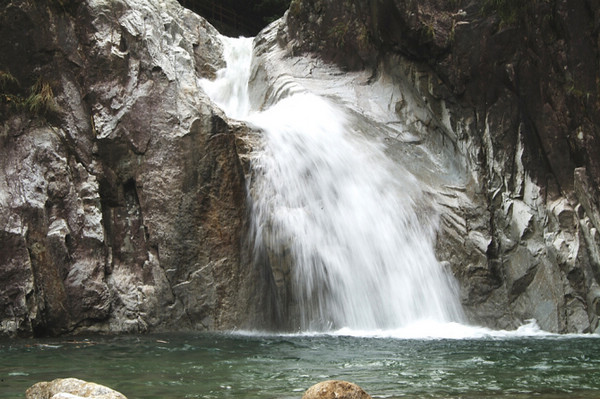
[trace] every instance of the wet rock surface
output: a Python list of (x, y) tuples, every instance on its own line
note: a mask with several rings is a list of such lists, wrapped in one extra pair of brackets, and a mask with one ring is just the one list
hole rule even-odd
[[(411, 1), (402, 0), (337, 2), (324, 0), (296, 0), (291, 3), (286, 26), (279, 31), (280, 43), (285, 43), (290, 54), (315, 54), (348, 70), (370, 69), (373, 79), (388, 78), (409, 98), (393, 98), (399, 116), (407, 118), (406, 110), (422, 109), (412, 128), (418, 145), (436, 149), (442, 158), (457, 160), (460, 178), (438, 187), (436, 195), (442, 212), (437, 248), (439, 259), (453, 271), (461, 286), (461, 300), (472, 321), (499, 328), (512, 328), (533, 317), (544, 329), (557, 332), (594, 331), (598, 325), (597, 293), (598, 281), (597, 211), (598, 193), (595, 187), (600, 180), (597, 127), (600, 120), (598, 109), (598, 17), (600, 10), (598, 1), (561, 1), (520, 7), (510, 19), (497, 10), (483, 8), (479, 2)], [(583, 26), (595, 28), (584, 31)]]

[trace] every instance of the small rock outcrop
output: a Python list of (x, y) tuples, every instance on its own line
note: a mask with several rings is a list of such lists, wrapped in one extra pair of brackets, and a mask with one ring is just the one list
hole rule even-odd
[(312, 386), (306, 391), (302, 397), (302, 399), (371, 399), (371, 396), (367, 394), (364, 390), (354, 383), (338, 380), (330, 380), (318, 383)]
[(48, 382), (40, 382), (27, 389), (25, 399), (73, 399), (84, 398), (107, 399), (127, 399), (124, 395), (108, 387), (74, 378), (67, 378), (63, 379), (58, 379)]

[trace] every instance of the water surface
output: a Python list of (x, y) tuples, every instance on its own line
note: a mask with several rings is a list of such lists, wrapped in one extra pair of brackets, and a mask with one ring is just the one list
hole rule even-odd
[(300, 398), (307, 388), (317, 382), (329, 379), (343, 379), (357, 383), (375, 398), (597, 398), (600, 394), (600, 339), (580, 336), (490, 337), (471, 339), (422, 339), (370, 338), (339, 335), (290, 335), (202, 334), (183, 334), (0, 341), (0, 398), (22, 398), (26, 389), (36, 382), (64, 377), (74, 377), (107, 385), (123, 393), (129, 398)]

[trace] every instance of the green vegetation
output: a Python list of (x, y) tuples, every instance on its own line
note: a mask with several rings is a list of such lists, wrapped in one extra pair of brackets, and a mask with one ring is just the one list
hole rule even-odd
[(368, 49), (369, 43), (370, 42), (369, 33), (367, 28), (364, 24), (360, 24), (360, 25), (356, 27), (356, 33), (357, 43), (360, 50), (364, 50)]
[(369, 34), (366, 26), (357, 20), (347, 20), (340, 23), (338, 18), (334, 18), (333, 21), (334, 25), (327, 31), (328, 38), (334, 43), (336, 48), (342, 48), (348, 45), (357, 47), (357, 50), (362, 51), (366, 50), (369, 45)]
[(44, 81), (39, 77), (35, 84), (31, 87), (29, 96), (25, 99), (24, 104), (25, 110), (34, 115), (47, 115), (58, 111), (54, 98), (54, 93), (49, 83)]
[(298, 17), (300, 14), (302, 9), (301, 0), (292, 0), (290, 4), (289, 9), (290, 15), (294, 17)]
[(434, 40), (435, 38), (435, 29), (433, 23), (434, 22), (424, 22), (423, 25), (421, 32), (423, 36), (426, 40)]
[(17, 93), (20, 88), (20, 85), (17, 79), (9, 72), (0, 70), (0, 116), (3, 116), (7, 111), (11, 110), (15, 111), (21, 108), (23, 101), (22, 97)]
[(0, 70), (0, 90), (3, 91), (11, 87), (18, 87), (19, 83), (17, 79), (9, 72), (7, 72)]
[(51, 85), (47, 82), (40, 78), (30, 87), (27, 95), (24, 95), (19, 82), (10, 72), (0, 70), (0, 117), (4, 117), (12, 113), (24, 112), (34, 116), (48, 116), (59, 111), (54, 98), (54, 94)]

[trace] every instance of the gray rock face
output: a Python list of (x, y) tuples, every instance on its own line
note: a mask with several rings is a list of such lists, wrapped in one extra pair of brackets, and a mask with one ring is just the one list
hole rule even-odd
[[(17, 112), (1, 122), (0, 137), (0, 332), (11, 335), (52, 334), (85, 331), (135, 332), (153, 329), (223, 329), (237, 327), (253, 316), (247, 297), (261, 285), (252, 282), (242, 248), (246, 230), (246, 193), (244, 172), (237, 151), (236, 138), (248, 130), (242, 126), (231, 127), (199, 88), (198, 79), (211, 76), (223, 64), (217, 32), (201, 18), (178, 5), (175, 1), (95, 0), (64, 8), (33, 1), (13, 1), (0, 12), (3, 33), (0, 70), (11, 71), (23, 85), (40, 78), (52, 83), (59, 112), (42, 120)], [(26, 56), (18, 49), (27, 48)]]
[[(558, 332), (594, 331), (598, 325), (598, 193), (593, 184), (600, 179), (597, 166), (600, 116), (597, 109), (598, 89), (592, 82), (598, 81), (598, 49), (596, 33), (582, 31), (582, 26), (597, 26), (598, 3), (590, 1), (558, 1), (552, 9), (545, 3), (520, 8), (511, 27), (494, 13), (486, 14), (473, 2), (391, 0), (360, 2), (334, 2), (326, 0), (294, 0), (287, 16), (287, 27), (279, 33), (292, 55), (313, 52), (348, 69), (368, 68), (375, 78), (384, 76), (404, 94), (392, 99), (400, 120), (413, 117), (412, 131), (416, 145), (435, 150), (442, 160), (454, 159), (461, 177), (436, 193), (442, 214), (437, 246), (438, 258), (452, 269), (461, 286), (462, 302), (472, 321), (499, 328), (511, 328), (534, 317), (543, 329)], [(542, 15), (552, 16), (539, 24), (529, 23)], [(564, 90), (565, 79), (570, 82), (571, 90)], [(342, 23), (355, 29), (341, 29)]]

